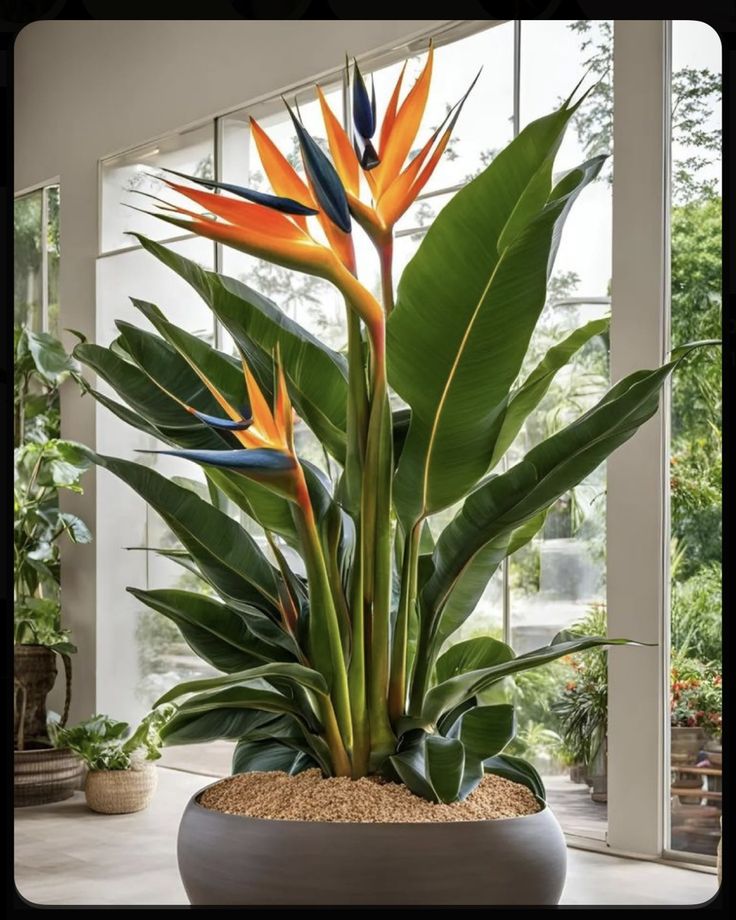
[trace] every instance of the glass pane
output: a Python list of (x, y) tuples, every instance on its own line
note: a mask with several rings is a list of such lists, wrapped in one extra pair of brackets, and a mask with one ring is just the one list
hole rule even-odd
[[(606, 767), (607, 677), (605, 652), (588, 652), (517, 677), (515, 685), (520, 733), (514, 744), (517, 752), (532, 760), (543, 775), (550, 800), (566, 832), (605, 840), (606, 822)], [(508, 567), (511, 645), (519, 654), (547, 643), (564, 627), (589, 633), (605, 630), (605, 466), (555, 503), (539, 535), (510, 559)], [(611, 146), (611, 82), (612, 29), (609, 21), (522, 21), (521, 28), (520, 126), (557, 108), (591, 65), (590, 85), (599, 76), (602, 82), (573, 120), (556, 160), (556, 170), (564, 170)], [(588, 320), (607, 315), (611, 264), (611, 171), (607, 166), (600, 178), (581, 193), (567, 220), (549, 287), (548, 300), (533, 337), (521, 376), (526, 376), (550, 348)], [(556, 376), (545, 397), (526, 422), (509, 455), (509, 463), (519, 460), (530, 448), (586, 412), (603, 394), (609, 385), (608, 336), (590, 340)]]
[(47, 319), (48, 331), (55, 336), (59, 337), (59, 271), (60, 249), (60, 193), (59, 186), (50, 186), (45, 189), (47, 214), (47, 231), (46, 248), (47, 270), (47, 298), (48, 310)]
[[(671, 535), (671, 744), (671, 848), (714, 856), (720, 835), (722, 781), (721, 694), (722, 661), (721, 544), (721, 357), (719, 349), (703, 350), (679, 368), (672, 380), (670, 465)], [(698, 21), (674, 21), (672, 27), (672, 199), (671, 222), (671, 345), (721, 337), (721, 232), (721, 42), (712, 28)]]
[(192, 202), (168, 189), (158, 178), (158, 169), (164, 167), (202, 178), (214, 178), (214, 122), (201, 127), (177, 134), (172, 134), (123, 154), (103, 160), (101, 166), (101, 219), (100, 252), (106, 252), (130, 246), (136, 241), (125, 233), (131, 231), (141, 232), (154, 239), (164, 239), (182, 235), (180, 229), (159, 219), (148, 216), (130, 207), (152, 210), (153, 203), (145, 194), (164, 197), (166, 201), (192, 207)]
[[(163, 616), (146, 610), (124, 589), (128, 586), (147, 587), (190, 587), (191, 578), (182, 568), (138, 547), (174, 547), (176, 541), (157, 515), (134, 492), (109, 473), (101, 470), (98, 477), (98, 506), (115, 527), (100, 527), (96, 536), (99, 605), (98, 632), (100, 674), (116, 674), (115, 680), (103, 680), (100, 685), (100, 709), (119, 718), (133, 721), (141, 717), (164, 689), (189, 676), (198, 676), (208, 669), (195, 657)], [(144, 250), (136, 249), (97, 260), (97, 341), (107, 344), (117, 336), (115, 320), (123, 320), (151, 329), (131, 303), (130, 296), (155, 302), (174, 323), (212, 342), (213, 338), (212, 315), (191, 287)], [(184, 476), (193, 481), (192, 488), (204, 480), (198, 467), (183, 461), (135, 452), (166, 446), (120, 421), (104, 407), (97, 407), (97, 444), (100, 452), (151, 465), (167, 477)], [(211, 270), (214, 264), (214, 245), (198, 237), (171, 244), (171, 249)], [(97, 381), (100, 390), (119, 399), (103, 381)]]
[[(468, 181), (513, 137), (513, 22), (507, 23), (484, 30), (436, 49), (433, 70), (433, 83), (414, 152), (418, 151), (444, 120), (450, 108), (462, 98), (480, 70), (480, 76), (464, 105), (451, 141), (426, 186), (426, 191), (452, 187)], [(391, 96), (402, 65), (398, 63), (374, 72), (378, 113), (383, 112)], [(427, 55), (423, 53), (409, 58), (402, 86), (402, 100), (423, 68)]]
[(41, 331), (42, 324), (42, 189), (17, 198), (14, 202), (14, 322), (20, 325), (24, 324), (36, 331)]

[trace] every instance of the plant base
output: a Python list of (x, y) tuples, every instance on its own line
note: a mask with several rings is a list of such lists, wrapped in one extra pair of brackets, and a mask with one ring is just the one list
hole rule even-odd
[(68, 749), (55, 749), (48, 746), (37, 745), (26, 750), (14, 752), (14, 807), (21, 807), (46, 804), (61, 801), (72, 796), (74, 792), (80, 789), (84, 768), (82, 761)]
[(517, 905), (557, 905), (566, 880), (566, 845), (559, 825), (547, 806), (534, 814), (493, 820), (410, 823), (361, 823), (317, 821), (270, 820), (229, 814), (204, 808), (198, 801), (205, 789), (190, 800), (183, 815), (178, 838), (179, 872), (192, 905), (270, 906)]

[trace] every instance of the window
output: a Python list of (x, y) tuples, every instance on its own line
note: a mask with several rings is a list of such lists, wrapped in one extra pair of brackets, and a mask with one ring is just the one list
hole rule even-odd
[(58, 321), (59, 299), (58, 289), (59, 267), (59, 185), (50, 185), (17, 197), (14, 202), (14, 321), (16, 325), (25, 325), (35, 331), (48, 331), (58, 336)]
[[(671, 536), (671, 615), (670, 756), (671, 772), (670, 845), (673, 850), (714, 856), (720, 835), (721, 793), (721, 685), (722, 663), (721, 606), (721, 358), (719, 349), (705, 349), (682, 365), (673, 377), (671, 407), (670, 478)], [(721, 229), (720, 142), (721, 47), (718, 36), (704, 23), (676, 21), (672, 24), (671, 346), (675, 347), (685, 342), (721, 338)]]

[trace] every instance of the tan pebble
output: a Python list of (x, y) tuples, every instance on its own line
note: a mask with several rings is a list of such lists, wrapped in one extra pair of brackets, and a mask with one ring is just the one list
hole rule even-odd
[(527, 815), (537, 812), (540, 807), (529, 788), (498, 776), (486, 773), (478, 786), (464, 801), (450, 804), (434, 803), (415, 795), (405, 786), (387, 781), (379, 777), (366, 777), (356, 780), (344, 777), (325, 778), (317, 768), (293, 776), (277, 771), (236, 774), (215, 784), (203, 793), (199, 801), (204, 807), (230, 814), (277, 820), (376, 823), (403, 823), (471, 821)]

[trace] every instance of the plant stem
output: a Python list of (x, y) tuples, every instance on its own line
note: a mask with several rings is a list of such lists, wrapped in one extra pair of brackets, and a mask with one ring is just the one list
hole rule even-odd
[(325, 739), (330, 751), (333, 771), (335, 776), (352, 776), (352, 769), (350, 759), (344, 745), (332, 701), (329, 696), (323, 696), (318, 698), (325, 732)]
[(392, 644), (391, 670), (389, 688), (389, 713), (393, 726), (404, 715), (406, 703), (407, 677), (408, 628), (411, 611), (416, 599), (417, 583), (417, 569), (421, 530), (421, 521), (412, 527), (404, 542), (401, 578), (401, 590)]
[(393, 275), (392, 271), (393, 265), (393, 237), (390, 235), (378, 245), (381, 276), (381, 285), (382, 299), (386, 316), (389, 316), (394, 307)]
[(364, 594), (366, 609), (370, 611), (370, 631), (368, 701), (370, 718), (372, 766), (377, 764), (394, 749), (395, 739), (388, 715), (388, 689), (389, 667), (391, 574), (392, 570), (390, 513), (391, 507), (392, 454), (391, 421), (385, 362), (385, 325), (371, 329), (373, 354), (371, 407), (363, 484), (361, 517), (364, 523)]
[(347, 672), (342, 646), (338, 616), (322, 548), (303, 472), (299, 465), (298, 503), (294, 506), (294, 517), (303, 553), (309, 586), (310, 601), (309, 634), (310, 658), (327, 681), (335, 710), (334, 714), (345, 749), (351, 751), (353, 740)]
[(348, 674), (353, 728), (353, 779), (367, 774), (370, 749), (370, 728), (368, 716), (366, 689), (366, 656), (363, 573), (362, 563), (363, 547), (362, 530), (359, 519), (356, 523), (356, 543), (349, 595), (352, 625), (351, 655)]
[(418, 637), (409, 697), (409, 715), (418, 716), (421, 710), (424, 698), (427, 691), (428, 680), (434, 665), (434, 655), (431, 648), (431, 643), (426, 630), (420, 628)]

